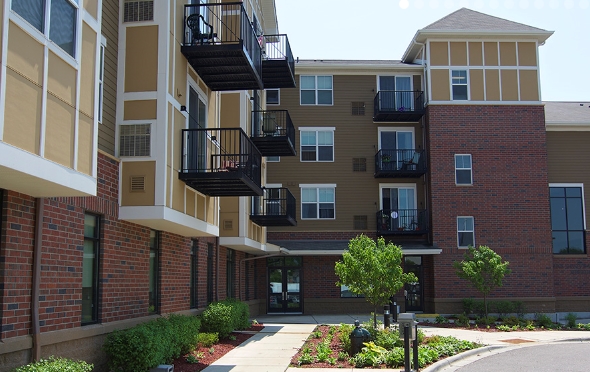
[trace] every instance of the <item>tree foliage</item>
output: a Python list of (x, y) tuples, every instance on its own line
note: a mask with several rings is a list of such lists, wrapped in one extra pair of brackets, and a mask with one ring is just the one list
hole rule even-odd
[(487, 297), (491, 291), (497, 287), (501, 287), (504, 276), (510, 274), (511, 270), (508, 267), (509, 261), (502, 262), (502, 257), (487, 246), (480, 246), (477, 248), (470, 246), (465, 254), (462, 261), (455, 261), (453, 265), (459, 277), (468, 281), (474, 286), (474, 288), (483, 294), (485, 313), (486, 317), (488, 316)]
[(413, 273), (404, 273), (401, 265), (402, 261), (402, 248), (391, 243), (385, 243), (384, 239), (380, 238), (376, 241), (364, 235), (360, 235), (350, 241), (347, 250), (343, 254), (342, 260), (335, 263), (335, 272), (340, 280), (335, 284), (339, 286), (346, 285), (352, 293), (364, 295), (367, 301), (375, 306), (375, 315), (378, 306), (382, 306), (388, 304), (391, 298), (407, 283), (417, 282), (417, 279)]

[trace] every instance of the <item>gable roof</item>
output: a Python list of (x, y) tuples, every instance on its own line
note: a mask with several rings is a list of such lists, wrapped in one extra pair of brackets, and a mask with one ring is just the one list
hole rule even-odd
[(482, 38), (491, 37), (499, 39), (528, 39), (539, 42), (542, 45), (553, 33), (553, 32), (531, 26), (482, 13), (465, 8), (462, 8), (450, 14), (417, 31), (412, 41), (406, 50), (402, 58), (402, 62), (412, 62), (418, 53), (422, 44), (429, 38)]
[(548, 131), (558, 131), (562, 130), (567, 131), (575, 131), (579, 130), (590, 131), (590, 102), (578, 101), (579, 102), (545, 101), (545, 117), (546, 127)]

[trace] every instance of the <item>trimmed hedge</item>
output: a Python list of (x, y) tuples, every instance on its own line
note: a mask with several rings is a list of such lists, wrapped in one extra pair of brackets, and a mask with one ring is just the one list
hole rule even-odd
[(104, 344), (103, 348), (109, 357), (109, 366), (113, 371), (136, 372), (144, 372), (158, 365), (170, 362), (174, 359), (193, 350), (198, 342), (198, 334), (200, 326), (200, 319), (194, 316), (174, 315), (156, 319), (125, 330), (117, 330), (108, 335)]
[(33, 363), (13, 369), (13, 372), (89, 372), (93, 370), (93, 365), (82, 361), (74, 361), (69, 359), (58, 357), (50, 356), (49, 359), (42, 359), (37, 362)]
[(223, 301), (211, 303), (201, 315), (202, 325), (202, 332), (218, 333), (220, 338), (226, 338), (235, 330), (245, 329), (250, 327), (249, 314), (249, 309), (248, 305), (235, 299), (227, 299)]

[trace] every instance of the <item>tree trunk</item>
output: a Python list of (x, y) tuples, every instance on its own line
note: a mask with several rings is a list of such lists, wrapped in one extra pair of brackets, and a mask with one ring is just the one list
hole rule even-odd
[(486, 320), (486, 324), (487, 322), (488, 315), (487, 298), (485, 292), (483, 296), (484, 298), (484, 308)]
[(377, 329), (377, 316), (376, 318), (377, 311), (377, 307), (375, 304), (374, 306), (373, 318), (374, 324), (374, 329)]

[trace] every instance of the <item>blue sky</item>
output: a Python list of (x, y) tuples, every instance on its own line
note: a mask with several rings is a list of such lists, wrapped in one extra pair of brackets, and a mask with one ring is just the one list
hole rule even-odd
[(276, 0), (279, 31), (287, 34), (295, 57), (306, 59), (400, 59), (413, 37), (416, 31), (462, 7), (554, 32), (544, 45), (540, 47), (540, 62), (542, 99), (557, 101), (590, 101), (590, 4), (590, 0), (354, 0)]

